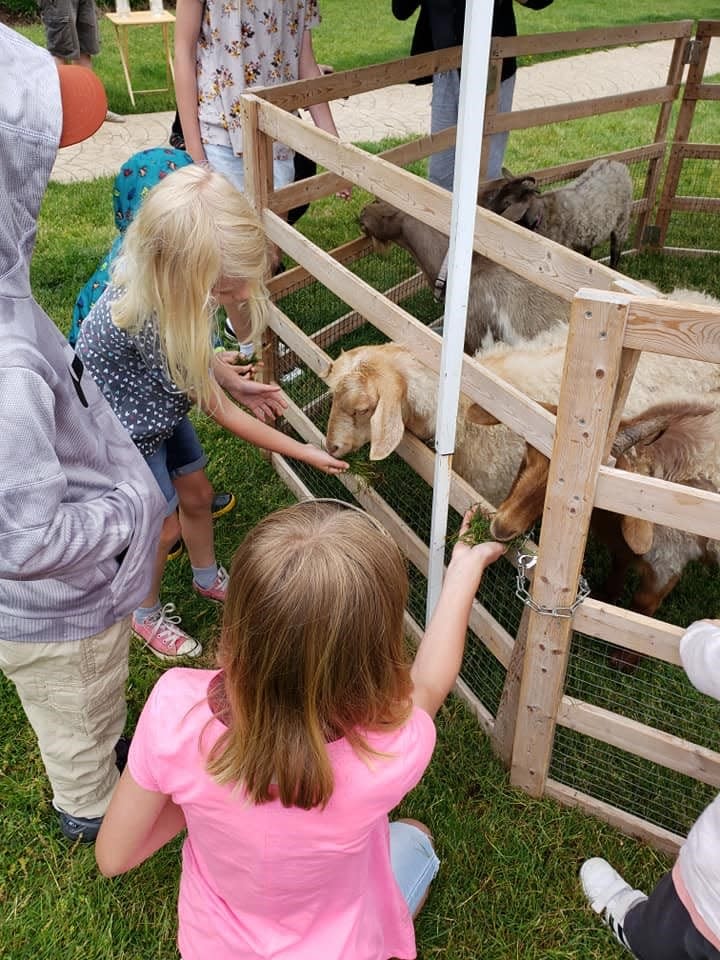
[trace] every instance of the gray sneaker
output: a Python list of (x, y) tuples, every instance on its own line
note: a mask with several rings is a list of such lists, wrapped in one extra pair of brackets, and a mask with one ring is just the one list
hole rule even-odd
[(105, 122), (121, 123), (126, 123), (126, 117), (108, 109), (106, 113)]
[(66, 838), (72, 841), (78, 841), (82, 843), (94, 843), (96, 839), (103, 820), (102, 816), (95, 818), (82, 818), (72, 816), (61, 810), (58, 810), (59, 822), (61, 831)]

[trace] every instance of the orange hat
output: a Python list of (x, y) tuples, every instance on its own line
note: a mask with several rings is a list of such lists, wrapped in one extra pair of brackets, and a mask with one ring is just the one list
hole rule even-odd
[(94, 134), (104, 122), (107, 111), (107, 98), (101, 81), (91, 69), (77, 65), (58, 65), (63, 117), (59, 148), (79, 143)]

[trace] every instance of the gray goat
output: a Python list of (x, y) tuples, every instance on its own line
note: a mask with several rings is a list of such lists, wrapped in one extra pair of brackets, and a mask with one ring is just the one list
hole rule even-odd
[(515, 177), (507, 170), (503, 170), (504, 182), (497, 188), (480, 196), (481, 205), (506, 218), (589, 257), (595, 245), (610, 240), (610, 267), (617, 267), (628, 232), (633, 199), (633, 184), (626, 165), (618, 161), (603, 159), (596, 162), (570, 184), (551, 191), (540, 192), (533, 176)]

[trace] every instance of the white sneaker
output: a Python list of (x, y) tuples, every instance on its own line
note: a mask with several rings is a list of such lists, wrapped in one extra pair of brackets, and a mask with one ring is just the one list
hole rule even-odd
[(586, 896), (592, 909), (597, 913), (602, 915), (602, 919), (611, 930), (620, 944), (632, 953), (624, 931), (624, 921), (629, 909), (648, 898), (639, 890), (631, 888), (617, 871), (603, 858), (593, 858), (584, 862), (580, 871), (580, 879)]
[(121, 123), (127, 122), (125, 116), (121, 115), (110, 110), (107, 110), (105, 120), (106, 122)]

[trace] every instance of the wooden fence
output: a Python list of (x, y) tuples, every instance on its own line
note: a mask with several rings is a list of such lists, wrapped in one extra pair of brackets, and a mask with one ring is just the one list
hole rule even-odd
[[(553, 460), (532, 593), (535, 602), (548, 610), (568, 605), (575, 597), (593, 505), (720, 538), (720, 495), (616, 471), (608, 462), (609, 448), (640, 352), (645, 350), (720, 362), (719, 314), (708, 307), (675, 304), (610, 269), (478, 208), (473, 243), (475, 250), (572, 304), (567, 367), (557, 418), (465, 356), (461, 386), (465, 395), (492, 413)], [(451, 195), (397, 165), (447, 146), (453, 135), (428, 136), (376, 157), (341, 142), (285, 111), (424, 75), (457, 64), (457, 49), (286, 86), (243, 98), (242, 108), (248, 192), (271, 239), (299, 264), (271, 282), (274, 297), (314, 277), (351, 308), (344, 321), (371, 323), (391, 339), (406, 346), (431, 369), (439, 372), (441, 339), (397, 303), (408, 286), (401, 284), (387, 298), (349, 270), (347, 265), (370, 249), (366, 238), (355, 239), (334, 251), (323, 251), (283, 220), (282, 211), (333, 192), (348, 180), (448, 235)], [(508, 674), (496, 716), (461, 678), (458, 687), (511, 769), (512, 781), (534, 795), (545, 794), (599, 816), (666, 849), (676, 849), (680, 835), (548, 776), (557, 727), (573, 730), (716, 787), (720, 786), (720, 753), (564, 694), (572, 630), (677, 665), (680, 629), (588, 598), (569, 619), (544, 616), (529, 608), (523, 616), (520, 643), (477, 601), (473, 606), (469, 627)], [(556, 45), (583, 47), (669, 38), (675, 41), (665, 86), (636, 96), (637, 103), (659, 105), (658, 140), (639, 149), (649, 162), (645, 195), (638, 209), (646, 220), (658, 178), (671, 101), (677, 96), (682, 47), (690, 36), (691, 22), (681, 22), (549, 38), (520, 38), (493, 48), (493, 57)], [(279, 341), (309, 370), (322, 377), (331, 363), (326, 348), (348, 329), (337, 322), (310, 337), (274, 305), (264, 357), (271, 376), (283, 362)], [(377, 492), (347, 475), (341, 481), (367, 510), (384, 523), (417, 571), (427, 573), (428, 545)], [(317, 160), (328, 172), (272, 193), (271, 140), (279, 140)], [(432, 482), (434, 453), (407, 433), (397, 452), (428, 484)], [(285, 417), (293, 429), (311, 443), (324, 439), (308, 410), (291, 401)], [(460, 513), (483, 498), (456, 475), (449, 494), (452, 507)], [(630, 106), (624, 98), (605, 98), (556, 112), (564, 117)], [(297, 495), (312, 496), (310, 488), (284, 459), (273, 454), (274, 466)], [(488, 129), (513, 128), (534, 118), (512, 114), (496, 118)], [(419, 636), (422, 626), (408, 613), (408, 631)]]

